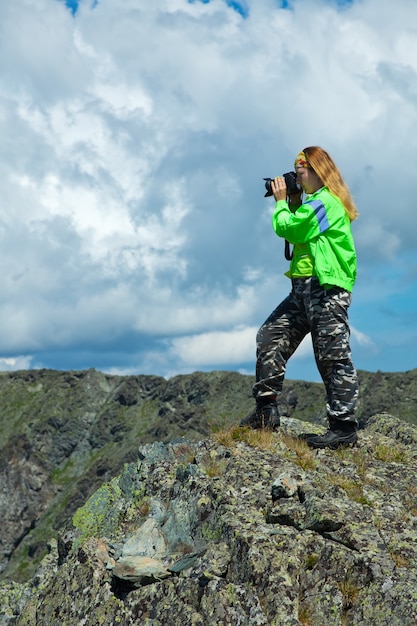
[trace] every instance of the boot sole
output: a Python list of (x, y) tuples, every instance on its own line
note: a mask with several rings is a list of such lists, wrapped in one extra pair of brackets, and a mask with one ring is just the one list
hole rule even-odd
[(328, 448), (334, 450), (343, 447), (347, 447), (351, 446), (353, 447), (357, 445), (357, 437), (347, 440), (337, 441), (328, 443), (326, 442), (322, 442), (306, 441), (309, 447), (316, 449), (321, 449)]

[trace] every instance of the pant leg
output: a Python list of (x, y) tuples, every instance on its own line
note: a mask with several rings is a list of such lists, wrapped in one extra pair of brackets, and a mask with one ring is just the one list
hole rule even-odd
[(348, 311), (351, 301), (351, 293), (338, 287), (327, 290), (320, 286), (318, 282), (312, 291), (311, 308), (311, 327), (313, 347), (317, 366), (325, 385), (327, 397), (326, 405), (327, 413), (330, 422), (337, 420), (356, 422), (355, 414), (358, 400), (358, 382), (356, 370), (352, 361), (350, 345), (350, 330), (348, 320)]
[(281, 392), (286, 370), (286, 364), (305, 336), (309, 331), (308, 321), (304, 311), (303, 299), (294, 287), (290, 294), (270, 315), (258, 331), (257, 336), (256, 382), (253, 388), (253, 395), (256, 399), (261, 396), (270, 394), (277, 395)]

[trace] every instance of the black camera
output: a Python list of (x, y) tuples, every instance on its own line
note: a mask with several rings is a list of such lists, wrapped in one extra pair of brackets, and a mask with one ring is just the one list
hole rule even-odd
[[(293, 171), (283, 174), (287, 189), (287, 194), (292, 194), (299, 193), (301, 190), (296, 181), (296, 173)], [(268, 197), (273, 195), (272, 189), (271, 187), (271, 183), (273, 179), (269, 178), (264, 178), (265, 183), (265, 187), (267, 191), (263, 197)]]

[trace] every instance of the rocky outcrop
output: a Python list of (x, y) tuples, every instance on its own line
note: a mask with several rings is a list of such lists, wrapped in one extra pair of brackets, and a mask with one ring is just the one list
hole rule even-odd
[[(251, 406), (251, 377), (232, 372), (197, 373), (168, 380), (155, 376), (111, 376), (92, 370), (77, 372), (62, 372), (49, 370), (0, 373), (0, 517), (3, 523), (0, 538), (0, 577), (21, 581), (31, 578), (38, 563), (46, 553), (48, 542), (92, 493), (108, 480), (122, 471), (124, 464), (136, 460), (138, 445), (155, 441), (166, 441), (183, 436), (195, 440), (207, 437), (212, 430), (238, 422)], [(321, 385), (310, 383), (309, 397), (323, 410), (323, 390)], [(282, 400), (283, 412), (293, 410), (286, 401), (287, 394), (295, 396), (290, 386)], [(300, 407), (304, 405), (305, 383), (297, 383), (300, 388)], [(312, 401), (310, 415), (315, 408)]]
[[(214, 431), (236, 424), (252, 407), (251, 391), (254, 377), (232, 372), (202, 372), (166, 379), (156, 376), (112, 376), (91, 369), (84, 371), (37, 370), (0, 373), (0, 515), (2, 522), (0, 537), (0, 579), (10, 579), (20, 582), (31, 579), (38, 564), (48, 550), (48, 543), (97, 489), (122, 471), (125, 464), (136, 461), (138, 446), (157, 441), (166, 443), (174, 438), (185, 437), (191, 441), (206, 439)], [(399, 374), (359, 372), (361, 402), (358, 417), (363, 427), (372, 415), (395, 408), (395, 416), (410, 422), (417, 422), (417, 370)], [(325, 421), (325, 403), (323, 384), (300, 381), (286, 381), (280, 401), (280, 411), (282, 415), (323, 425)]]
[(417, 621), (417, 428), (385, 413), (371, 417), (356, 447), (335, 451), (327, 450), (311, 451), (295, 436), (307, 428), (304, 422), (284, 417), (281, 432), (274, 434), (231, 427), (200, 441), (175, 440), (140, 446), (137, 460), (126, 465), (120, 475), (102, 485), (75, 514), (71, 525), (60, 532), (57, 545), (50, 544), (50, 553), (29, 583), (3, 583), (0, 592), (2, 624), (26, 626), (122, 624), (206, 626), (217, 624), (243, 625), (410, 626)]

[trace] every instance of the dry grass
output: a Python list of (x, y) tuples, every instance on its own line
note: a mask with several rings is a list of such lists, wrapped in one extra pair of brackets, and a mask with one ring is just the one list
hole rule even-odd
[(341, 447), (335, 451), (336, 456), (342, 461), (346, 461), (355, 465), (357, 470), (358, 475), (365, 481), (367, 477), (369, 465), (369, 451), (362, 449), (357, 449), (347, 448)]
[(334, 474), (329, 474), (328, 479), (329, 482), (342, 488), (346, 493), (350, 499), (361, 504), (372, 506), (372, 504), (367, 498), (364, 494), (363, 489), (363, 483), (353, 478), (349, 478), (345, 476), (338, 474), (332, 473)]
[(256, 430), (246, 427), (233, 426), (229, 428), (212, 434), (211, 436), (214, 441), (230, 449), (235, 447), (239, 442), (243, 442), (253, 447), (263, 450), (273, 450), (276, 446), (276, 441), (274, 433), (267, 429), (262, 429)]
[(410, 567), (410, 562), (408, 558), (402, 554), (398, 552), (392, 551), (394, 552), (390, 552), (390, 554), (397, 568), (406, 568)]
[(350, 578), (348, 574), (346, 574), (345, 578), (337, 584), (342, 595), (343, 603), (343, 609), (346, 611), (350, 609), (354, 604), (359, 594), (360, 590), (355, 581)]
[(174, 447), (174, 453), (177, 458), (182, 460), (187, 463), (195, 463), (195, 456), (193, 448), (189, 444), (185, 443), (184, 444), (180, 444)]
[(246, 427), (234, 426), (211, 434), (212, 439), (220, 444), (232, 450), (239, 442), (243, 442), (255, 448), (266, 451), (271, 451), (276, 450), (280, 441), (285, 445), (294, 462), (304, 469), (315, 469), (317, 465), (317, 461), (313, 452), (304, 441), (292, 436), (280, 432), (278, 435), (269, 429), (253, 429)]
[(313, 626), (313, 622), (310, 611), (307, 607), (303, 606), (299, 609), (298, 618), (300, 626)]
[(218, 459), (211, 457), (206, 459), (202, 461), (202, 466), (207, 476), (211, 477), (211, 478), (222, 475), (226, 472), (228, 465), (228, 461), (225, 459)]
[(375, 458), (382, 461), (387, 462), (404, 463), (408, 463), (410, 460), (409, 456), (405, 447), (397, 443), (382, 443), (382, 442), (376, 445), (375, 452)]
[(150, 502), (148, 497), (144, 497), (137, 505), (137, 508), (141, 516), (146, 517), (149, 515), (150, 509)]
[(305, 470), (310, 469), (315, 469), (317, 465), (317, 461), (315, 455), (309, 447), (306, 442), (295, 437), (289, 435), (283, 434), (282, 439), (283, 443), (285, 444), (289, 451), (295, 455), (295, 462), (301, 467)]
[(417, 517), (417, 487), (413, 485), (408, 485), (407, 491), (404, 495), (403, 500), (404, 505), (407, 511), (408, 515), (406, 518), (407, 520), (411, 517)]

